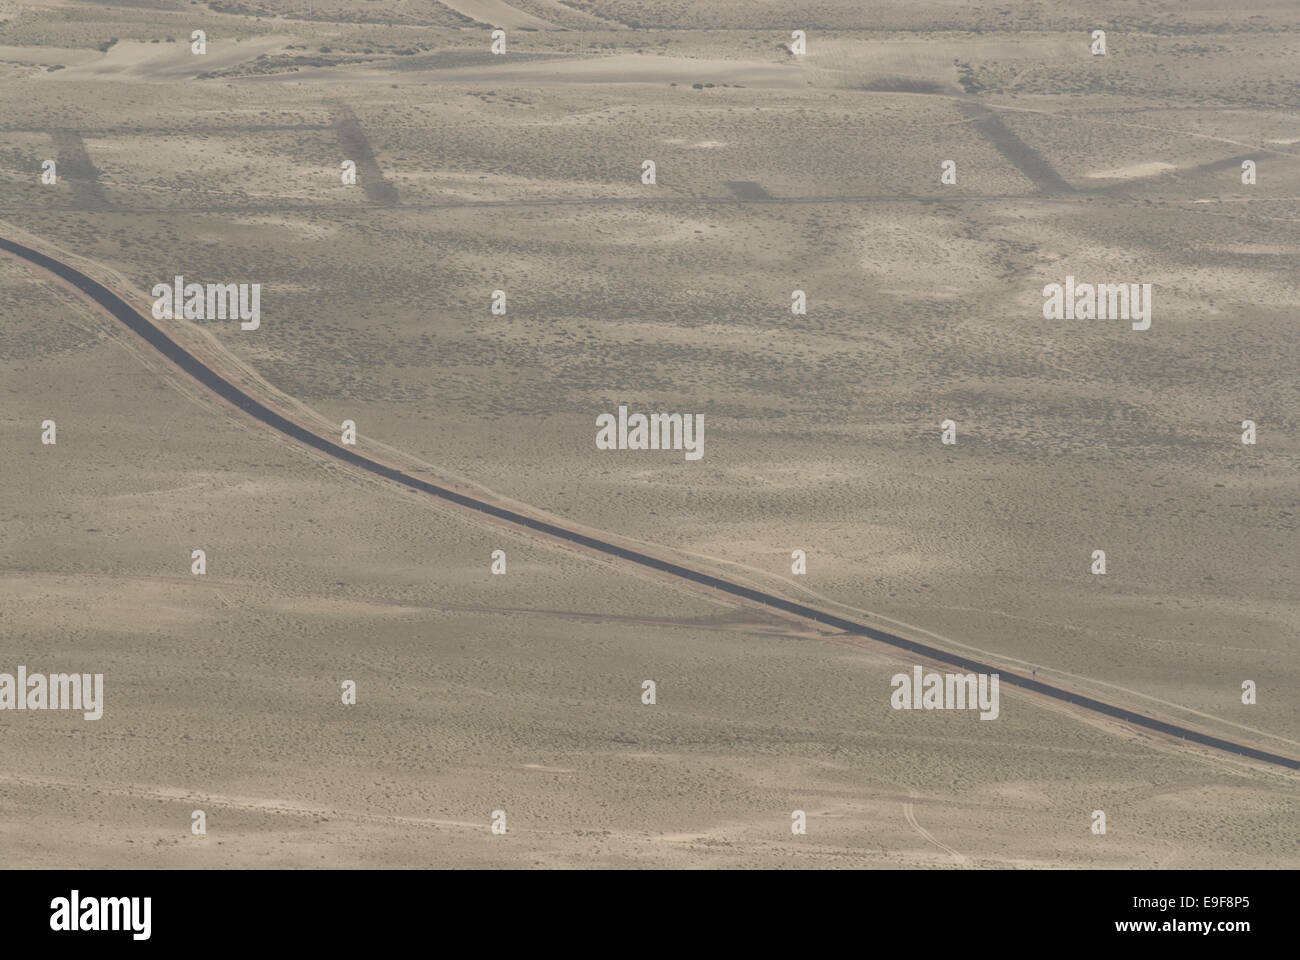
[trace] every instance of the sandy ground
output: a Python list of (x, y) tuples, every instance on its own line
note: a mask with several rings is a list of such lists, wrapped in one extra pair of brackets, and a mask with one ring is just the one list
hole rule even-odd
[[(141, 294), (170, 277), (263, 283), (263, 326), (255, 336), (219, 322), (188, 332), (332, 424), (351, 417), (369, 442), (574, 522), (659, 546), (768, 588), (888, 619), (1122, 704), (1295, 756), (1300, 749), (1295, 318), (1298, 76), (1276, 7), (1248, 29), (1222, 34), (1199, 7), (1162, 5), (1147, 24), (1111, 18), (1108, 58), (1089, 57), (1086, 25), (1061, 7), (1013, 30), (950, 4), (897, 5), (864, 37), (849, 5), (823, 4), (803, 62), (780, 51), (790, 32), (743, 5), (593, 3), (584, 31), (544, 2), (455, 5), (427, 24), (213, 15), (201, 69), (185, 43), (195, 17), (180, 4), (137, 13), (77, 3), (65, 22), (40, 5), (6, 6), (0, 41), (0, 220), (112, 271)], [(1296, 866), (1296, 780), (1149, 739), (1006, 691), (1001, 717), (890, 711), (888, 677), (911, 666), (883, 649), (848, 645), (436, 507), (287, 447), (213, 402), (80, 302), (0, 261), (5, 477), (1, 666), (104, 671), (109, 708), (94, 724), (57, 714), (0, 714), (0, 860), (12, 865)], [(706, 458), (595, 451), (595, 416), (619, 405), (705, 414)], [(1107, 321), (1042, 321), (1040, 288), (1069, 274), (1101, 282), (1154, 282), (1158, 293), (1151, 331)], [(486, 55), (489, 20), (511, 28), (509, 56)], [(367, 159), (357, 187), (339, 183), (339, 161)], [(209, 574), (188, 574), (193, 548), (208, 549)], [(789, 575), (793, 548), (809, 552), (808, 576)], [(508, 290), (508, 316), (489, 314), (491, 290)], [(808, 316), (790, 315), (790, 290), (808, 291)], [(58, 157), (60, 182), (39, 184), (44, 158)], [(189, 835), (191, 810), (208, 812), (208, 836)], [(57, 447), (38, 443), (44, 418), (59, 422)], [(1095, 548), (1108, 551), (1107, 577), (1087, 573)], [(943, 419), (958, 421), (957, 447), (938, 443)], [(790, 835), (793, 809), (809, 813), (809, 836)], [(1257, 160), (1258, 184), (1240, 184), (1240, 159)], [(358, 681), (358, 705), (340, 704), (341, 680)], [(1246, 417), (1260, 423), (1256, 447), (1238, 441)], [(495, 548), (510, 557), (505, 578), (487, 572)], [(1108, 835), (1089, 833), (1092, 810), (1107, 810)], [(640, 704), (642, 680), (657, 679), (659, 703)], [(639, 183), (642, 159), (657, 161), (658, 184)], [(1258, 683), (1259, 703), (1240, 704), (1242, 680)], [(957, 161), (958, 184), (939, 184), (945, 158)], [(507, 835), (487, 829), (495, 809), (507, 810)], [(570, 28), (526, 31), (532, 17)]]

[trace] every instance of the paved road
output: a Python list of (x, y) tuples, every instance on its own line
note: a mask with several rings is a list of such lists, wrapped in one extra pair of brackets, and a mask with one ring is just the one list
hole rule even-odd
[(1228, 741), (1190, 728), (1172, 724), (912, 640), (801, 604), (583, 534), (416, 478), (313, 433), (262, 404), (198, 360), (169, 337), (148, 318), (107, 287), (69, 265), (24, 245), (0, 236), (0, 249), (32, 264), (75, 286), (197, 381), (258, 420), (289, 437), (337, 459), (404, 486), (494, 518), (728, 594), (908, 652), (916, 657), (954, 666), (965, 672), (1000, 674), (1000, 681), (1138, 727), (1243, 757), (1300, 771), (1300, 760)]

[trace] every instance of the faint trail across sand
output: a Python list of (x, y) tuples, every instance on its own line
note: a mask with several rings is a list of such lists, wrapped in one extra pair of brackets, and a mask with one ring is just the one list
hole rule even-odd
[[(912, 802), (908, 801), (903, 803), (903, 809), (906, 820), (913, 830), (921, 836), (924, 840), (941, 849), (953, 857), (959, 866), (970, 866), (971, 862), (969, 858), (936, 838), (921, 826), (915, 816)], [(918, 796), (914, 790), (909, 789), (909, 794), (913, 797)]]

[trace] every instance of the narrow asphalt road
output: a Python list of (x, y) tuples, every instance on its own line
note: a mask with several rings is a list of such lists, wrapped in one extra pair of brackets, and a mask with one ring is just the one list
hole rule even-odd
[(1, 249), (69, 283), (97, 303), (197, 381), (254, 418), (293, 439), (337, 459), (404, 486), (509, 523), (604, 554), (852, 634), (865, 637), (925, 659), (957, 667), (964, 672), (999, 674), (1000, 681), (1134, 726), (1224, 752), (1300, 771), (1300, 760), (1235, 743), (1101, 701), (840, 617), (817, 609), (629, 549), (513, 511), (419, 479), (343, 447), (308, 430), (255, 400), (186, 351), (139, 311), (107, 287), (65, 263), (15, 241), (0, 237)]

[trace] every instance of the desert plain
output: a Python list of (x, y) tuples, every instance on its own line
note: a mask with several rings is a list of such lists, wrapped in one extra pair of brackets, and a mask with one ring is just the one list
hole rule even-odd
[[(1228, 740), (1300, 757), (1300, 282), (1300, 24), (1289, 2), (1018, 3), (707, 0), (251, 0), (247, 2), (0, 0), (0, 233), (98, 275), (147, 313), (158, 282), (260, 283), (262, 322), (163, 319), (169, 333), (326, 434), (353, 420), (359, 450), (714, 573)], [(999, 715), (892, 709), (890, 678), (919, 662), (904, 653), (665, 578), (414, 494), (291, 442), (215, 397), (89, 301), (18, 259), (0, 255), (0, 668), (103, 673), (104, 715), (0, 710), (0, 865), (8, 867), (581, 867), (980, 868), (1300, 866), (1298, 774), (1139, 730), (1004, 685)], [(596, 417), (619, 408), (703, 415), (705, 455), (596, 449)], [(1151, 321), (1045, 319), (1043, 287), (1065, 281), (1152, 284)]]

